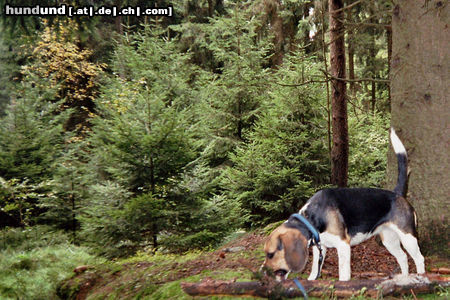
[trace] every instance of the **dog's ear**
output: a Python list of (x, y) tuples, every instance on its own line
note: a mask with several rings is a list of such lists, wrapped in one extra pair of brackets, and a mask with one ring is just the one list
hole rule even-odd
[(295, 230), (290, 230), (280, 236), (281, 241), (285, 252), (285, 260), (291, 270), (295, 272), (301, 272), (305, 267), (307, 262), (308, 256), (307, 242), (306, 238)]
[(283, 250), (283, 243), (280, 237), (280, 235), (277, 239), (277, 250), (279, 251)]

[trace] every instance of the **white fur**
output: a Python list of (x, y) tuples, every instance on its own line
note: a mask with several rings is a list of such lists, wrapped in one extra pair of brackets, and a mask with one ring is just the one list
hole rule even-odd
[(351, 238), (350, 245), (352, 246), (357, 245), (367, 240), (373, 236), (375, 234), (373, 233), (357, 233), (356, 235)]
[[(319, 274), (319, 270), (318, 266), (320, 257), (320, 253), (318, 247), (314, 245), (313, 248), (313, 256), (312, 267), (310, 275), (309, 274), (308, 280), (316, 280)], [(322, 253), (323, 259), (320, 268), (321, 271), (326, 255), (327, 248), (322, 245)]]
[[(350, 280), (351, 274), (351, 269), (350, 265), (351, 259), (351, 252), (350, 245), (346, 241), (342, 240), (339, 236), (325, 232), (320, 234), (321, 243), (324, 250), (326, 247), (333, 248), (337, 249), (339, 264), (339, 280), (343, 281)], [(313, 265), (311, 273), (308, 280), (312, 280), (316, 279), (317, 275), (319, 255), (318, 249), (314, 250), (315, 246), (313, 249)]]
[(420, 251), (418, 244), (417, 238), (410, 233), (406, 233), (401, 230), (394, 224), (391, 224), (387, 226), (395, 232), (400, 240), (402, 245), (404, 248), (412, 258), (416, 266), (417, 272), (419, 274), (425, 273), (424, 258)]
[(381, 232), (382, 238), (382, 243), (386, 248), (396, 259), (400, 267), (402, 275), (408, 275), (409, 270), (408, 269), (408, 264), (407, 257), (405, 253), (402, 249), (400, 244), (400, 240), (396, 232), (389, 227), (390, 226), (385, 226)]
[[(400, 266), (402, 275), (408, 275), (408, 263), (407, 256), (400, 246), (402, 245), (415, 262), (417, 273), (421, 274), (425, 273), (424, 258), (420, 251), (417, 240), (412, 234), (405, 233), (393, 224), (380, 226), (373, 234), (365, 234), (359, 233), (351, 239), (351, 244), (349, 244), (336, 235), (325, 232), (320, 234), (320, 237), (323, 249), (323, 254), (325, 259), (326, 247), (336, 248), (339, 262), (339, 281), (346, 281), (351, 279), (351, 245), (359, 244), (374, 235), (380, 233), (383, 237), (382, 242), (387, 249), (396, 259)], [(307, 280), (316, 280), (318, 273), (319, 252), (316, 246), (313, 246), (313, 257), (312, 270)]]
[(300, 209), (299, 214), (301, 214), (302, 215), (306, 210), (309, 205), (309, 201)]
[(391, 137), (390, 135), (392, 145), (396, 154), (405, 154), (406, 156), (406, 150), (403, 144), (397, 135), (394, 129), (395, 128), (391, 128)]
[(351, 276), (351, 248), (349, 244), (342, 240), (338, 246), (337, 249), (339, 264), (339, 280), (342, 281), (346, 281), (350, 280)]
[(401, 230), (394, 224), (390, 224), (382, 227), (381, 232), (383, 239), (383, 244), (396, 259), (399, 264), (401, 269), (402, 275), (408, 275), (408, 267), (407, 256), (400, 246), (400, 243), (412, 258), (416, 266), (417, 272), (420, 274), (425, 273), (424, 258), (420, 251), (417, 240), (412, 234), (405, 233)]

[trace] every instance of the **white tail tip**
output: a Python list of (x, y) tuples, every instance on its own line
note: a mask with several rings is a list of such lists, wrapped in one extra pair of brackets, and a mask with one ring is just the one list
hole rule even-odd
[(406, 154), (406, 150), (403, 144), (397, 135), (394, 129), (395, 128), (391, 128), (391, 137), (390, 135), (392, 145), (396, 154)]

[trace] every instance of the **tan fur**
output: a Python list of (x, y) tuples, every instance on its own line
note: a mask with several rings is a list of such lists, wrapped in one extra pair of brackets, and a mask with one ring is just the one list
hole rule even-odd
[(327, 213), (327, 217), (328, 225), (326, 229), (326, 232), (338, 236), (343, 240), (347, 241), (348, 243), (350, 242), (350, 238), (347, 233), (342, 223), (341, 216), (336, 210), (329, 210)]
[[(281, 225), (272, 232), (265, 243), (264, 250), (266, 254), (274, 254), (270, 259), (267, 255), (263, 265), (263, 266), (272, 269), (273, 271), (282, 270), (300, 272), (304, 269), (308, 258), (308, 242), (306, 239), (298, 230), (286, 227), (285, 224)], [(281, 243), (281, 249), (279, 248)]]

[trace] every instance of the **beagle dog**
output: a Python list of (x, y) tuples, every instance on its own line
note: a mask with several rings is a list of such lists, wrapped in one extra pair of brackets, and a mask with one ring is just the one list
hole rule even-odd
[[(336, 248), (339, 262), (339, 280), (345, 281), (351, 279), (351, 246), (356, 245), (375, 235), (380, 235), (383, 244), (396, 259), (403, 275), (408, 275), (408, 266), (407, 257), (401, 246), (401, 244), (413, 259), (419, 274), (425, 272), (424, 259), (419, 248), (417, 238), (417, 216), (413, 208), (405, 198), (407, 190), (407, 156), (405, 148), (393, 129), (391, 129), (391, 141), (398, 160), (398, 178), (396, 187), (393, 191), (371, 188), (330, 188), (321, 190), (311, 197), (304, 206), (300, 209), (299, 214), (306, 218), (319, 233), (323, 251), (319, 251), (318, 245), (313, 245), (313, 257), (312, 270), (307, 280), (313, 280), (318, 279), (323, 262), (319, 265), (319, 258), (321, 253), (325, 258), (326, 248)], [(312, 234), (305, 224), (293, 216), (273, 231), (269, 236), (264, 246), (266, 257), (262, 266), (273, 270), (278, 281), (286, 279), (290, 271), (300, 272), (304, 269), (308, 259), (308, 248), (312, 241)]]

